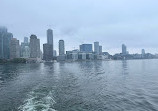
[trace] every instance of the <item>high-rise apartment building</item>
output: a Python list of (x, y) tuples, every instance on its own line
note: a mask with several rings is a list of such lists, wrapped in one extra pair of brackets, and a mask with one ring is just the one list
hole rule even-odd
[(94, 42), (94, 52), (97, 54), (99, 54), (99, 42)]
[(3, 27), (0, 27), (0, 58), (3, 59), (9, 59), (10, 57), (10, 44), (11, 40), (13, 37), (12, 33), (8, 33), (7, 30), (7, 28)]
[(24, 43), (26, 44), (30, 43), (28, 41), (28, 37), (24, 37)]
[(40, 41), (37, 37), (36, 35), (31, 35), (30, 38), (30, 57), (33, 58), (40, 58)]
[(22, 51), (23, 58), (29, 58), (30, 56), (30, 50), (29, 46), (25, 46), (23, 52)]
[(48, 61), (54, 60), (53, 59), (53, 54), (52, 45), (47, 43), (45, 44), (43, 44), (43, 60)]
[(54, 60), (53, 59), (53, 30), (52, 29), (48, 29), (47, 32), (47, 43), (45, 44), (43, 44), (43, 60), (48, 61)]
[(17, 38), (12, 38), (10, 44), (10, 59), (19, 58), (20, 56), (20, 51), (19, 40), (15, 39)]
[[(24, 41), (21, 43), (20, 50), (20, 56), (25, 58), (29, 58), (28, 54), (30, 51), (29, 50), (29, 46), (28, 37), (24, 37)], [(25, 51), (26, 51), (26, 52), (25, 53)]]
[(142, 49), (141, 54), (143, 59), (145, 56), (145, 49)]
[(59, 55), (64, 55), (65, 53), (65, 47), (64, 40), (59, 40)]
[(102, 54), (102, 46), (99, 46), (99, 54)]
[(52, 45), (52, 52), (53, 50), (53, 30), (52, 29), (48, 29), (47, 32), (47, 43), (51, 45)]
[(125, 44), (122, 44), (122, 54), (125, 55), (127, 54), (127, 48)]

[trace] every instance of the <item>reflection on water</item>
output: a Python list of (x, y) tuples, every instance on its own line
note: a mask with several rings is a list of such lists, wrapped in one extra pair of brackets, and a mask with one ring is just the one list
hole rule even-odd
[(53, 63), (31, 64), (10, 64), (0, 65), (0, 111), (65, 111), (124, 111), (157, 111), (158, 109), (158, 60), (134, 60), (130, 61), (91, 61), (73, 62), (67, 63), (63, 62), (59, 63)]
[[(123, 80), (126, 81), (126, 80), (128, 77), (129, 72), (127, 71), (129, 71), (128, 68), (128, 62), (130, 61), (124, 60), (122, 62), (122, 73), (124, 76), (123, 75)], [(124, 83), (125, 83), (126, 82), (124, 82)]]

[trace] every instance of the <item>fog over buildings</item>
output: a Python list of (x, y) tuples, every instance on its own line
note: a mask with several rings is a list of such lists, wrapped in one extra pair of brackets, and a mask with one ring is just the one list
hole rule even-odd
[(92, 43), (97, 40), (103, 46), (102, 50), (110, 53), (121, 52), (120, 44), (125, 43), (128, 47), (128, 51), (132, 53), (141, 53), (140, 50), (145, 48), (146, 52), (157, 53), (158, 51), (158, 13), (157, 0), (68, 0), (70, 1), (62, 0), (24, 0), (26, 1), (18, 0), (0, 0), (0, 15), (1, 13), (0, 24), (2, 26), (6, 26), (9, 32), (12, 32), (14, 36), (22, 42), (24, 37), (30, 37), (31, 34), (36, 34), (40, 41), (42, 47), (42, 44), (47, 43), (46, 38), (46, 30), (50, 28), (54, 30), (54, 40), (53, 49), (58, 49), (58, 41), (62, 38), (65, 42), (65, 49), (70, 50), (77, 48), (81, 44)]

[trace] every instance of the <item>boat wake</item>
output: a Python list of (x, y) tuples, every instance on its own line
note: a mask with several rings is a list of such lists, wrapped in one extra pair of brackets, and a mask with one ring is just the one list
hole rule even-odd
[(24, 104), (19, 107), (19, 111), (56, 111), (53, 107), (53, 106), (56, 102), (54, 100), (53, 96), (52, 91), (49, 91), (45, 89), (37, 89), (29, 93), (27, 98), (24, 102)]
[(0, 76), (0, 83), (3, 83), (2, 79), (1, 81), (2, 76), (1, 78)]

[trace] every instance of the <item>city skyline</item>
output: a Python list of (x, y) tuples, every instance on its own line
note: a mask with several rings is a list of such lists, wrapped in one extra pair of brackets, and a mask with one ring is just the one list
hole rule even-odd
[[(43, 1), (41, 0), (29, 1), (31, 0), (23, 1), (17, 0), (13, 1), (7, 0), (0, 0), (0, 12), (2, 17), (0, 20), (0, 24), (7, 27), (9, 31), (13, 33), (15, 37), (22, 41), (25, 36), (29, 37), (32, 34), (36, 34), (41, 40), (41, 45), (47, 42), (45, 41), (46, 34), (45, 30), (52, 28), (54, 31), (54, 49), (58, 49), (58, 41), (61, 39), (65, 40), (66, 45), (65, 49), (70, 50), (77, 48), (80, 44), (87, 43), (92, 43), (97, 40), (103, 45), (103, 51), (107, 51), (113, 54), (116, 52), (121, 52), (120, 44), (124, 43), (124, 44), (128, 45), (129, 52), (134, 53), (140, 53), (142, 48), (146, 49), (146, 52), (157, 53), (158, 46), (157, 44), (158, 38), (157, 40), (158, 32), (157, 34), (158, 25), (157, 21), (158, 17), (156, 13), (158, 9), (157, 6), (158, 1), (140, 0), (139, 1), (135, 0), (130, 1), (122, 0), (118, 1), (114, 0), (107, 1), (99, 0), (75, 1), (71, 0), (67, 2), (63, 0), (58, 1), (56, 0), (47, 0)], [(5, 7), (11, 7), (6, 9)]]
[[(64, 45), (64, 51), (67, 51), (76, 50), (76, 49), (81, 51), (82, 53), (81, 48), (81, 46), (84, 45), (93, 45), (91, 46), (92, 48), (92, 52), (99, 54), (103, 52), (108, 52), (107, 50), (105, 51), (105, 49), (101, 48), (105, 46), (100, 45), (100, 41), (95, 41), (94, 44), (87, 42), (89, 43), (85, 43), (81, 44), (76, 48), (72, 46), (74, 48), (70, 50), (66, 49), (65, 48), (66, 47), (64, 42)], [(49, 28), (49, 29), (46, 30), (46, 38), (45, 38), (47, 42), (42, 44), (41, 45), (41, 41), (39, 37), (38, 38), (40, 42), (39, 41), (40, 48), (40, 52), (41, 50), (43, 54), (44, 52), (44, 44), (47, 45), (45, 44), (51, 45), (51, 47), (53, 46), (54, 47), (53, 43), (54, 44), (53, 30)], [(144, 50), (144, 48), (141, 48), (143, 49), (138, 48), (138, 52), (132, 53), (132, 50), (131, 52), (129, 47), (127, 51), (127, 47), (126, 44), (122, 43), (121, 45), (123, 46), (118, 48), (120, 51), (120, 52), (115, 51), (114, 53), (110, 53), (111, 55), (120, 54), (118, 53), (127, 54), (142, 54), (142, 49)], [(14, 34), (10, 32), (8, 32), (8, 28), (4, 26), (0, 26), (1, 30), (4, 31), (2, 30), (6, 31), (3, 29), (6, 29), (7, 33), (19, 41), (19, 45), (23, 47), (28, 46), (28, 45), (30, 38), (32, 35), (37, 37), (37, 35), (33, 34), (32, 33), (29, 37), (25, 37), (24, 36), (23, 41), (21, 41), (17, 38), (16, 38), (13, 36)], [(52, 52), (53, 56), (54, 51), (58, 52), (57, 56), (58, 55), (60, 55), (59, 52), (60, 48), (59, 50), (60, 46), (59, 48), (59, 42), (57, 48), (58, 49), (50, 48), (53, 49)], [(147, 53), (152, 53), (149, 51), (148, 52), (148, 47), (147, 49), (145, 49)], [(61, 39), (57, 42), (64, 41), (66, 41)], [(157, 53), (153, 53), (151, 54), (158, 54), (158, 52)], [(125, 49), (123, 48), (124, 46), (125, 48)], [(48, 47), (50, 46), (45, 46)], [(23, 48), (22, 50), (24, 50)], [(48, 34), (49, 33), (51, 34)]]

